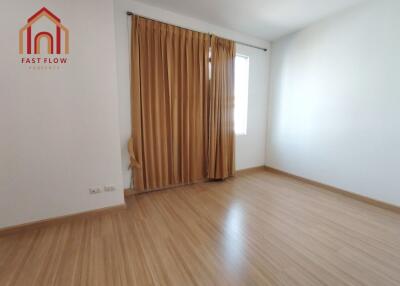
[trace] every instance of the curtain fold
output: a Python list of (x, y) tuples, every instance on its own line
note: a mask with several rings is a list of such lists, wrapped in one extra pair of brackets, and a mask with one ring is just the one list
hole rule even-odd
[(234, 41), (223, 39), (212, 35), (211, 44), (211, 75), (209, 105), (209, 139), (208, 162), (208, 179), (223, 179), (235, 175), (235, 144), (234, 121), (234, 79), (235, 45)]
[[(137, 16), (132, 16), (131, 45), (132, 49), (131, 64), (131, 103), (132, 135), (129, 145), (129, 151), (135, 192), (150, 191), (212, 179), (224, 179), (235, 174), (234, 133), (233, 119), (234, 109), (234, 71), (235, 43), (231, 41)], [(209, 65), (211, 65), (211, 80), (209, 73)]]
[(207, 178), (208, 125), (208, 109), (209, 69), (208, 71), (210, 39), (209, 35), (184, 29), (137, 16), (132, 16), (132, 23), (131, 92), (132, 134), (133, 152), (137, 162), (133, 167), (134, 190), (138, 192), (146, 191), (202, 181)]

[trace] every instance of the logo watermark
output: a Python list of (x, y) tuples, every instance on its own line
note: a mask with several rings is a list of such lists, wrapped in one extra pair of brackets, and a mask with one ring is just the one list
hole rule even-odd
[(28, 65), (29, 69), (36, 70), (58, 70), (63, 65), (68, 64), (69, 44), (69, 30), (61, 23), (61, 19), (44, 7), (27, 19), (27, 23), (19, 30), (19, 45), (20, 63), (24, 65)]

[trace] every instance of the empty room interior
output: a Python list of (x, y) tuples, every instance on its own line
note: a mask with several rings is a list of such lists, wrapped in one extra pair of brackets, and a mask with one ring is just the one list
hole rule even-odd
[(0, 111), (0, 286), (337, 286), (400, 286), (400, 169), (400, 0), (98, 0), (1, 0)]

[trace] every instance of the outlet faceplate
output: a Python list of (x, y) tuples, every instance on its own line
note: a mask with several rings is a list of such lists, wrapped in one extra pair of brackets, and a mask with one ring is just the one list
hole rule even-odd
[(110, 186), (105, 186), (104, 189), (105, 192), (112, 192), (116, 190), (115, 186), (109, 185)]
[(116, 187), (113, 185), (105, 185), (107, 186), (99, 187), (93, 187), (89, 188), (89, 194), (98, 194), (104, 192), (112, 192), (116, 191)]
[(89, 188), (89, 194), (97, 194), (102, 192), (102, 189), (97, 187), (95, 188)]

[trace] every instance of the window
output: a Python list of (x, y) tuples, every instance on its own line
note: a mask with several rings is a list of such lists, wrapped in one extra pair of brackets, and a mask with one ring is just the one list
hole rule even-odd
[(247, 120), (248, 98), (248, 93), (249, 71), (249, 57), (244, 55), (236, 54), (235, 63), (235, 88), (234, 92), (235, 98), (235, 108), (234, 112), (235, 128), (235, 133), (238, 135), (246, 135), (247, 131)]

